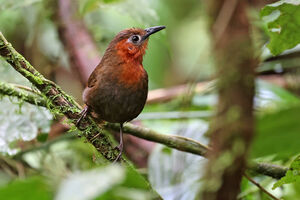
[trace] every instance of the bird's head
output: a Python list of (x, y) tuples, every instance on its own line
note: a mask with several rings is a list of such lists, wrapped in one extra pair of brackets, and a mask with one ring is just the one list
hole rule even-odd
[(110, 44), (109, 47), (110, 50), (114, 50), (120, 57), (124, 62), (130, 62), (135, 61), (142, 62), (147, 46), (149, 36), (165, 28), (165, 26), (154, 26), (156, 27), (145, 28), (147, 29), (135, 28), (125, 29), (117, 34)]

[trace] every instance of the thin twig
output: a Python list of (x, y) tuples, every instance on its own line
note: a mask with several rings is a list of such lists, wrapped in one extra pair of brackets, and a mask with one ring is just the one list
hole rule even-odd
[(41, 93), (39, 91), (35, 90), (32, 89), (32, 88), (22, 85), (14, 83), (10, 83), (11, 85), (17, 88), (28, 91), (29, 92), (39, 95), (41, 95)]
[(153, 112), (143, 113), (139, 115), (136, 119), (137, 120), (145, 120), (164, 119), (181, 119), (204, 118), (209, 118), (213, 116), (213, 113), (210, 111), (184, 111), (186, 112), (180, 111), (172, 111), (170, 112)]
[(289, 168), (285, 167), (268, 163), (258, 163), (252, 162), (254, 163), (249, 162), (251, 163), (248, 163), (248, 168), (249, 170), (258, 174), (261, 174), (272, 177), (276, 179), (280, 179), (280, 178), (284, 177), (288, 169)]
[[(181, 136), (162, 134), (150, 129), (137, 126), (136, 126), (132, 124), (126, 124), (123, 129), (124, 133), (128, 133), (131, 135), (151, 141), (163, 144), (172, 148), (174, 148), (181, 151), (187, 152), (205, 157), (205, 156), (210, 149), (206, 145), (202, 144), (201, 143), (190, 138), (181, 137)], [(113, 124), (109, 123), (105, 125), (107, 126), (106, 127), (116, 130), (118, 126), (117, 124)]]
[[(182, 84), (184, 85), (180, 85), (169, 88), (162, 88), (149, 91), (147, 100), (147, 104), (151, 104), (161, 102), (166, 102), (178, 97), (179, 96), (184, 95), (188, 92), (189, 86), (188, 84)], [(193, 92), (198, 93), (202, 93), (209, 92), (213, 89), (215, 85), (215, 81), (214, 80), (212, 81), (205, 81), (197, 83), (193, 89)]]
[(38, 106), (47, 107), (47, 104), (45, 99), (39, 94), (30, 92), (26, 89), (21, 87), (18, 85), (18, 89), (15, 84), (11, 84), (3, 82), (0, 81), (0, 94), (9, 96), (13, 96), (18, 98), (24, 101)]
[(273, 199), (276, 200), (281, 200), (279, 199), (270, 193), (265, 189), (258, 183), (253, 179), (245, 173), (244, 172), (244, 177), (248, 179), (249, 181), (255, 185), (263, 192), (269, 196)]

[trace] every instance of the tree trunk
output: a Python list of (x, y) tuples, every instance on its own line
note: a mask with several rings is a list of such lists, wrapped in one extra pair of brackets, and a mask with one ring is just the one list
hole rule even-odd
[(219, 102), (217, 108), (217, 114), (211, 126), (211, 146), (213, 150), (209, 155), (209, 161), (204, 178), (204, 182), (199, 199), (208, 200), (232, 200), (236, 198), (240, 190), (240, 182), (246, 166), (246, 157), (249, 145), (253, 136), (254, 119), (253, 114), (254, 80), (254, 70), (258, 63), (255, 57), (253, 46), (251, 42), (251, 27), (248, 19), (247, 12), (248, 2), (235, 0), (211, 0), (208, 4), (208, 13), (213, 23), (212, 27), (212, 31), (218, 76), (218, 84)]

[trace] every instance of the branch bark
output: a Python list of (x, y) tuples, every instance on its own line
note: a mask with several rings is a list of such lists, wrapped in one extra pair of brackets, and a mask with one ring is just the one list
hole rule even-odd
[(245, 173), (244, 176), (245, 177), (252, 183), (255, 185), (263, 192), (274, 200), (281, 200), (277, 198), (269, 192), (263, 187), (253, 179)]
[[(160, 102), (166, 102), (176, 98), (181, 95), (186, 95), (189, 89), (189, 85), (187, 84), (182, 84), (184, 85), (180, 85), (169, 88), (165, 88), (157, 89), (149, 91), (147, 100), (147, 104), (152, 104)], [(211, 91), (214, 87), (215, 83), (215, 81), (204, 81), (196, 84), (192, 92), (198, 93), (203, 92), (207, 92)]]

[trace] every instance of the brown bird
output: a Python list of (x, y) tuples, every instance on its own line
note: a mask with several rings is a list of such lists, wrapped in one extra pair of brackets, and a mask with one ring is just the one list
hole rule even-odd
[(116, 159), (117, 162), (122, 155), (123, 149), (123, 124), (137, 117), (143, 109), (147, 98), (148, 90), (148, 76), (142, 64), (148, 42), (149, 36), (165, 28), (165, 26), (157, 26), (144, 29), (136, 28), (132, 28), (120, 31), (110, 43), (101, 61), (89, 77), (87, 85), (83, 93), (83, 100), (86, 106), (82, 111), (81, 116), (77, 122), (77, 124), (90, 112), (95, 119), (120, 124), (120, 142), (117, 148), (118, 148), (120, 152)]

